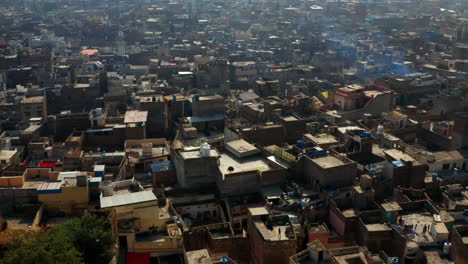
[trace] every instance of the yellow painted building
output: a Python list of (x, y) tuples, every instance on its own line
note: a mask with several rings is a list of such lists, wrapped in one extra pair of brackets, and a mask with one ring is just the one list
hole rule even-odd
[(183, 245), (182, 234), (177, 224), (169, 222), (173, 219), (168, 211), (168, 206), (159, 206), (156, 195), (151, 191), (141, 191), (114, 195), (105, 197), (101, 197), (101, 209), (108, 209), (113, 211), (113, 221), (116, 226), (116, 232), (119, 237), (126, 237), (128, 252), (143, 253), (149, 253), (156, 256), (171, 253), (182, 252)]
[(45, 207), (48, 211), (64, 213), (68, 215), (72, 214), (78, 210), (84, 210), (88, 208), (89, 202), (89, 198), (88, 175), (84, 172), (61, 172), (58, 176), (57, 181), (41, 183), (37, 189), (38, 195), (38, 199)]

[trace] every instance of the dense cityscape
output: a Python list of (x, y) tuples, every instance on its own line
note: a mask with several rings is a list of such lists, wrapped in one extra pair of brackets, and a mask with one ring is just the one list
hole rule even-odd
[(63, 0), (0, 0), (0, 264), (379, 264), (468, 264), (468, 0), (455, 0)]

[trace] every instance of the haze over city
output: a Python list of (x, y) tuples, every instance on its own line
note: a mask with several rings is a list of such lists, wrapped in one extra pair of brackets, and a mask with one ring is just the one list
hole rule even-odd
[(0, 264), (468, 264), (468, 0), (408, 0), (0, 0)]

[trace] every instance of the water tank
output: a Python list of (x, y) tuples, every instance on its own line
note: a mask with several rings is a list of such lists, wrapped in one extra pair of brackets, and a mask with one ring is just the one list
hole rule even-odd
[(96, 110), (96, 115), (98, 116), (102, 114), (102, 108), (96, 108), (95, 112)]
[(394, 264), (398, 264), (399, 263), (399, 259), (395, 257), (391, 257), (393, 258), (390, 258), (391, 263)]
[(209, 144), (205, 142), (203, 142), (200, 146), (200, 156), (203, 157), (210, 157), (211, 148)]
[(445, 242), (443, 245), (443, 253), (444, 255), (448, 255), (450, 254), (451, 244), (452, 246), (451, 242)]
[(131, 95), (132, 98), (136, 97), (136, 93), (134, 92), (132, 92)]
[(173, 95), (173, 101), (177, 101), (177, 96), (175, 95)]
[(199, 101), (200, 97), (200, 95), (199, 94), (195, 94), (194, 97), (194, 99), (197, 103)]
[(263, 109), (263, 105), (261, 104), (259, 104), (258, 107), (259, 110)]
[(380, 124), (377, 128), (376, 134), (379, 135), (383, 135), (384, 127), (381, 125)]

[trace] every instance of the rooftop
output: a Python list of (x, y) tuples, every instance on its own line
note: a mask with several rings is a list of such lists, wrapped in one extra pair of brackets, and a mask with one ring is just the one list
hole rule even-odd
[(365, 226), (367, 230), (371, 232), (376, 231), (388, 231), (393, 230), (388, 225), (384, 224), (366, 224)]
[[(183, 151), (179, 152), (183, 159), (193, 159), (202, 158), (202, 157), (199, 150), (197, 149), (198, 150), (188, 151)], [(218, 157), (220, 156), (218, 151), (215, 149), (211, 149), (210, 152), (210, 156), (208, 157)]]
[(308, 140), (312, 142), (317, 145), (329, 144), (333, 144), (338, 143), (340, 142), (336, 139), (336, 137), (330, 134), (318, 134), (314, 135), (308, 133), (304, 135), (305, 140)]
[(440, 163), (446, 163), (463, 162), (465, 159), (461, 153), (458, 151), (455, 150), (451, 151), (440, 151), (431, 153), (434, 155), (435, 162)]
[(403, 210), (399, 204), (395, 202), (389, 202), (387, 203), (382, 203), (381, 205), (383, 209), (387, 212), (399, 211)]
[(312, 159), (312, 161), (321, 167), (325, 169), (341, 166), (347, 164), (343, 160), (336, 157), (332, 155), (328, 155), (326, 156)]
[(258, 170), (263, 171), (271, 169), (268, 164), (268, 160), (262, 156), (249, 157), (240, 159), (229, 153), (223, 153), (220, 157), (220, 161), (219, 168), (222, 174), (224, 175), (232, 173), (236, 173), (245, 171)]
[(385, 150), (384, 153), (392, 158), (393, 160), (398, 161), (412, 162), (416, 160), (415, 159), (409, 155), (399, 150), (395, 149), (388, 149), (390, 150)]
[(22, 103), (25, 104), (42, 103), (44, 101), (44, 97), (42, 96), (35, 96), (33, 97), (27, 97), (23, 98)]
[(155, 195), (152, 191), (144, 191), (140, 192), (129, 193), (118, 195), (105, 197), (101, 197), (100, 201), (101, 203), (101, 208), (105, 208), (123, 206), (133, 204), (148, 202), (152, 201), (156, 201), (157, 199)]
[(210, 264), (212, 263), (210, 255), (207, 249), (200, 249), (202, 250), (198, 250), (190, 251), (186, 252), (187, 262), (187, 264)]
[(226, 144), (226, 148), (233, 154), (238, 157), (241, 158), (249, 156), (254, 155), (261, 152), (256, 147), (246, 141), (242, 139), (238, 140), (232, 141)]
[(258, 216), (253, 219), (254, 224), (256, 228), (260, 233), (265, 241), (283, 241), (287, 240), (294, 239), (294, 235), (290, 235), (294, 232), (292, 227), (290, 224), (288, 215), (282, 215), (278, 216), (277, 215), (273, 216), (267, 217), (266, 218)]
[(14, 155), (18, 153), (16, 150), (0, 150), (0, 160), (7, 160), (11, 159)]
[(134, 110), (130, 111), (125, 112), (125, 116), (124, 123), (137, 123), (146, 122), (147, 120), (148, 111), (143, 111)]

